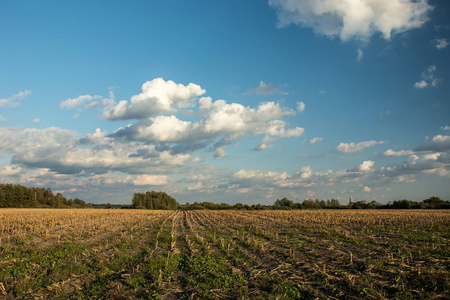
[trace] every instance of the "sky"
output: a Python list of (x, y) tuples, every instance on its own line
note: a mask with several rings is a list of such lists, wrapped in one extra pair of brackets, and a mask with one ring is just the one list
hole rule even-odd
[(343, 205), (351, 195), (355, 200), (376, 201), (380, 203), (402, 199), (418, 201), (434, 196), (450, 201), (450, 2), (441, 0), (280, 0), (258, 1), (225, 0), (167, 1), (136, 0), (90, 1), (37, 1), (7, 0), (0, 2), (0, 182), (50, 188), (68, 198), (79, 198), (92, 203), (129, 204), (135, 192), (164, 191), (181, 203), (210, 201), (216, 203), (271, 204), (284, 197), (300, 203), (305, 199), (339, 199)]

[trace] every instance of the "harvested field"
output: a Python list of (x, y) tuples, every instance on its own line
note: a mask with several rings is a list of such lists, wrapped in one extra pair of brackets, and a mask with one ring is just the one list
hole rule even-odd
[(240, 299), (440, 299), (449, 298), (450, 213), (446, 210), (360, 210), (270, 211), (170, 211), (75, 209), (0, 209), (0, 298), (6, 299)]

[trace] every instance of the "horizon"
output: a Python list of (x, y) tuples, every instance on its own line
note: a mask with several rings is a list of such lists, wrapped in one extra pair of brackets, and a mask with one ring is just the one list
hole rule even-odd
[(271, 205), (278, 199), (287, 198), (297, 203), (307, 199), (338, 199), (344, 206), (348, 198), (385, 203), (404, 199), (419, 201), (435, 196), (450, 201), (450, 56), (450, 3), (432, 0), (375, 2), (369, 1), (329, 1), (320, 7), (312, 0), (248, 2), (237, 1), (195, 2), (116, 1), (112, 2), (44, 1), (7, 1), (0, 4), (0, 182), (50, 188), (68, 198), (78, 198), (93, 204), (126, 204), (136, 192), (165, 191), (181, 204), (198, 202), (258, 204)]

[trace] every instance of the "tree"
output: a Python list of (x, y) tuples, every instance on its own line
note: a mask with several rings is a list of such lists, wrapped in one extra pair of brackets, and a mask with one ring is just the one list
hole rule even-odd
[[(43, 207), (66, 207), (71, 206), (73, 202), (66, 199), (63, 195), (59, 193), (55, 196), (50, 189), (31, 187), (32, 188), (21, 185), (5, 184), (0, 184), (0, 207), (20, 207), (24, 208)], [(78, 199), (79, 206), (86, 206), (85, 202)]]
[(141, 193), (134, 193), (132, 200), (132, 207), (135, 208), (158, 209), (177, 209), (179, 205), (177, 201), (172, 197), (164, 192), (148, 191), (145, 194)]
[(423, 200), (423, 204), (424, 203), (426, 208), (436, 209), (445, 208), (450, 208), (450, 202), (443, 200), (438, 197), (434, 196), (430, 197), (430, 198)]
[(340, 207), (340, 203), (339, 200), (335, 199), (331, 199), (330, 203), (330, 207), (332, 208), (336, 208)]
[(280, 209), (287, 209), (285, 208), (294, 209), (295, 207), (295, 205), (293, 201), (286, 198), (280, 199), (282, 200), (277, 199), (274, 204), (274, 208)]

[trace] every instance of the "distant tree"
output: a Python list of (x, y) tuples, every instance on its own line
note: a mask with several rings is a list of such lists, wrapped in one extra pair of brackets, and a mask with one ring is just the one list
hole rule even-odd
[(285, 208), (294, 209), (295, 207), (295, 205), (293, 201), (286, 198), (284, 198), (280, 200), (278, 198), (273, 205), (275, 209), (287, 209)]
[(311, 199), (305, 199), (302, 204), (302, 208), (305, 209), (319, 209), (320, 207), (320, 203), (317, 199), (317, 201), (315, 201)]
[(403, 199), (405, 200), (395, 200), (392, 206), (392, 208), (397, 209), (408, 209), (412, 208), (412, 202), (409, 200)]
[(329, 207), (330, 205), (330, 208), (337, 208), (341, 206), (339, 200), (335, 199), (331, 199), (330, 203)]
[(438, 197), (434, 196), (430, 197), (430, 198), (423, 200), (423, 205), (424, 203), (425, 208), (436, 209), (446, 209), (450, 208), (450, 202), (448, 201), (443, 200)]
[(234, 208), (239, 209), (243, 209), (244, 207), (245, 206), (241, 203), (238, 203), (234, 205)]
[(132, 200), (132, 207), (135, 208), (158, 209), (177, 209), (179, 205), (175, 199), (164, 192), (148, 191), (145, 194), (141, 193), (134, 193)]

